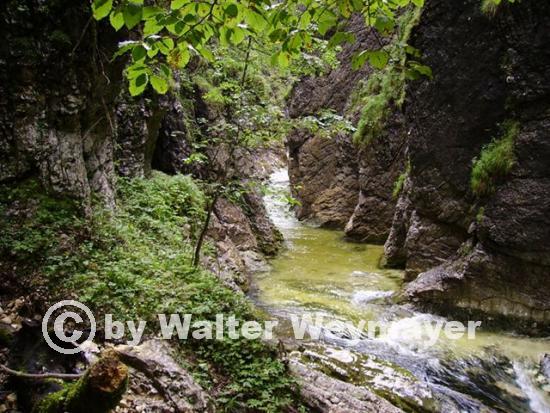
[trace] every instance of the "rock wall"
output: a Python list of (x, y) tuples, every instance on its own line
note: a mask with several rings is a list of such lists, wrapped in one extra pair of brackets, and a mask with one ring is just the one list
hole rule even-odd
[[(549, 224), (550, 206), (548, 164), (550, 160), (549, 116), (550, 73), (550, 4), (532, 0), (511, 4), (504, 2), (492, 13), (483, 14), (479, 0), (468, 0), (461, 3), (429, 0), (409, 43), (423, 52), (422, 60), (433, 70), (434, 79), (409, 82), (403, 111), (394, 110), (381, 133), (368, 146), (353, 146), (349, 136), (338, 135), (326, 140), (304, 130), (295, 130), (288, 138), (290, 176), (295, 195), (303, 204), (296, 210), (300, 218), (315, 219), (325, 226), (344, 228), (349, 238), (367, 242), (385, 242), (385, 262), (388, 266), (405, 268), (408, 285), (404, 295), (418, 304), (443, 313), (476, 317), (506, 323), (517, 322), (513, 327), (539, 333), (550, 325), (550, 299), (546, 293), (550, 286), (550, 228)], [(320, 109), (330, 109), (356, 120), (350, 108), (352, 92), (360, 79), (368, 79), (369, 69), (354, 73), (345, 63), (324, 77), (303, 79), (294, 89), (289, 104), (289, 114), (294, 118), (318, 113)], [(515, 164), (508, 176), (500, 178), (494, 192), (483, 196), (474, 195), (471, 188), (472, 165), (485, 146), (500, 135), (502, 125), (510, 120), (519, 122), (520, 128), (514, 143)], [(410, 167), (397, 202), (391, 195), (395, 180), (405, 168), (405, 158)], [(345, 47), (339, 58), (346, 59), (356, 50), (372, 46), (368, 37), (360, 37), (357, 45)]]
[[(91, 15), (89, 4), (66, 0), (21, 2), (10, 0), (0, 4), (0, 34), (4, 40), (0, 46), (0, 183), (17, 182), (29, 176), (38, 176), (45, 189), (55, 194), (78, 200), (86, 213), (91, 213), (92, 198), (100, 198), (106, 207), (115, 209), (116, 176), (148, 177), (153, 167), (169, 174), (190, 173), (204, 179), (209, 173), (184, 162), (190, 153), (190, 142), (202, 132), (195, 121), (209, 111), (196, 89), (189, 81), (170, 94), (160, 96), (150, 91), (137, 98), (131, 98), (122, 76), (125, 59), (111, 61), (119, 40), (129, 34), (117, 35), (108, 23), (95, 21)], [(217, 239), (213, 240), (223, 261), (226, 275), (236, 270), (246, 286), (246, 270), (265, 254), (273, 254), (279, 247), (280, 235), (270, 222), (257, 191), (251, 191), (240, 205), (224, 203), (217, 206)], [(252, 174), (264, 154), (246, 153), (239, 158), (240, 171), (239, 180), (263, 179)], [(234, 225), (248, 228), (247, 241), (237, 238), (223, 244), (220, 239), (230, 239)]]
[[(550, 326), (550, 298), (547, 293), (550, 287), (550, 207), (548, 163), (550, 159), (550, 72), (550, 6), (547, 2), (527, 1), (512, 5), (502, 4), (493, 16), (481, 13), (479, 1), (471, 0), (458, 3), (432, 0), (427, 2), (421, 21), (412, 38), (412, 44), (423, 52), (425, 62), (434, 72), (434, 80), (410, 84), (406, 109), (406, 120), (411, 129), (407, 147), (411, 168), (405, 188), (399, 200), (386, 250), (387, 261), (394, 264), (406, 263), (407, 278), (416, 280), (407, 286), (406, 294), (410, 299), (446, 313), (479, 313), (492, 318), (533, 322), (529, 327), (534, 331)], [(515, 164), (509, 176), (489, 195), (481, 198), (473, 195), (469, 186), (473, 159), (478, 157), (483, 146), (499, 135), (498, 125), (508, 119), (517, 120), (521, 127), (514, 144)]]
[[(402, 115), (396, 107), (388, 122), (388, 128), (368, 145), (353, 144), (351, 133), (339, 132), (328, 138), (317, 135), (306, 129), (297, 128), (286, 138), (289, 155), (289, 173), (293, 194), (301, 203), (296, 210), (298, 218), (312, 220), (325, 227), (344, 229), (347, 237), (357, 241), (383, 243), (389, 234), (395, 205), (392, 195), (393, 184), (404, 168), (406, 134)], [(318, 115), (321, 110), (331, 110), (346, 117), (352, 124), (357, 124), (361, 108), (356, 107), (354, 96), (363, 86), (370, 72), (368, 65), (359, 70), (352, 70), (351, 57), (355, 52), (379, 47), (378, 40), (362, 27), (362, 19), (357, 15), (350, 22), (350, 30), (356, 33), (357, 42), (351, 45), (345, 45), (339, 55), (340, 65), (323, 76), (304, 78), (294, 86), (288, 104), (290, 118), (298, 118), (311, 115)]]
[(121, 69), (120, 63), (112, 65), (107, 62), (116, 49), (117, 41), (115, 32), (91, 19), (87, 3), (58, 0), (45, 2), (37, 1), (23, 2), (12, 0), (0, 4), (0, 31), (3, 41), (0, 47), (0, 182), (15, 180), (22, 176), (37, 174), (45, 187), (54, 192), (74, 197), (88, 205), (92, 191), (100, 195), (108, 206), (114, 206), (113, 162), (114, 102), (119, 92)]

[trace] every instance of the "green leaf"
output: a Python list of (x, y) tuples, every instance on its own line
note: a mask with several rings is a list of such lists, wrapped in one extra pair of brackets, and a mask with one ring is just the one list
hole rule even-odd
[(346, 42), (351, 43), (355, 42), (355, 35), (351, 33), (345, 32), (336, 32), (331, 38), (329, 41), (328, 46), (332, 48)]
[(418, 7), (423, 7), (425, 2), (423, 1), (425, 0), (412, 0), (413, 4)]
[(353, 56), (352, 61), (352, 69), (356, 70), (362, 67), (367, 60), (371, 66), (377, 69), (383, 69), (387, 64), (389, 60), (389, 55), (386, 51), (380, 50), (375, 51), (365, 50)]
[(172, 72), (170, 68), (165, 64), (160, 64), (160, 69), (163, 74), (166, 78), (171, 78), (172, 74)]
[(317, 25), (318, 23), (318, 30), (320, 34), (324, 36), (336, 23), (337, 21), (337, 17), (329, 10), (324, 9), (321, 13), (318, 18)]
[(157, 47), (153, 45), (147, 51), (147, 56), (150, 58), (152, 58), (156, 56), (159, 52), (158, 48)]
[(269, 38), (272, 42), (276, 42), (285, 39), (287, 35), (287, 32), (284, 30), (279, 28), (273, 31), (269, 34)]
[(113, 28), (117, 31), (121, 29), (124, 25), (124, 19), (123, 14), (121, 11), (117, 10), (110, 13), (110, 23)]
[(159, 49), (162, 54), (167, 55), (171, 52), (170, 51), (174, 48), (174, 41), (170, 38), (166, 37), (155, 43), (156, 47)]
[(132, 57), (134, 61), (134, 62), (138, 62), (144, 60), (147, 55), (147, 50), (141, 45), (137, 46), (132, 49)]
[(144, 65), (142, 64), (133, 64), (127, 68), (127, 75), (128, 79), (135, 79), (141, 75), (144, 74), (148, 74), (149, 69)]
[(282, 68), (286, 68), (289, 66), (290, 62), (290, 57), (288, 53), (283, 51), (279, 51), (279, 52), (272, 56), (272, 64), (277, 65)]
[(150, 82), (152, 86), (155, 91), (161, 94), (165, 94), (168, 90), (168, 83), (166, 79), (156, 75), (152, 75), (154, 76), (151, 76)]
[(143, 16), (142, 14), (143, 19), (150, 19), (158, 15), (163, 13), (163, 9), (159, 7), (153, 6), (148, 6), (143, 8)]
[(118, 57), (121, 56), (134, 48), (138, 43), (139, 42), (131, 41), (133, 42), (126, 43), (118, 47), (120, 48), (115, 52), (113, 56), (113, 60)]
[(374, 51), (368, 52), (368, 60), (371, 66), (372, 66), (377, 69), (383, 69), (387, 64), (389, 60), (389, 55), (386, 51), (380, 50), (376, 51)]
[(143, 30), (143, 35), (148, 36), (153, 35), (159, 33), (164, 27), (163, 25), (159, 25), (156, 20), (157, 19), (150, 19), (145, 22)]
[(225, 14), (231, 18), (234, 18), (238, 16), (239, 12), (238, 6), (236, 4), (232, 3), (225, 8)]
[(251, 29), (258, 33), (262, 32), (267, 27), (268, 23), (264, 17), (260, 14), (255, 11), (250, 9), (246, 9), (244, 17), (246, 22), (250, 29)]
[(92, 4), (93, 17), (97, 20), (100, 20), (108, 16), (112, 9), (113, 5), (113, 1), (111, 0), (94, 0)]
[(416, 72), (419, 74), (419, 78), (421, 76), (425, 76), (431, 79), (433, 78), (433, 74), (431, 69), (429, 66), (423, 65), (419, 63), (414, 61), (411, 61), (408, 63), (411, 70)]
[(396, 23), (394, 17), (389, 15), (384, 14), (377, 16), (377, 17), (373, 25), (378, 31), (379, 32), (385, 34), (391, 33), (394, 29)]
[(405, 48), (406, 53), (412, 56), (416, 57), (420, 57), (421, 55), (421, 54), (420, 50), (409, 45), (406, 45)]
[(134, 78), (130, 79), (129, 86), (129, 90), (131, 95), (133, 96), (137, 96), (143, 93), (146, 88), (148, 83), (149, 83), (149, 78), (147, 74), (146, 73), (142, 73)]
[(231, 29), (223, 25), (220, 29), (220, 35), (219, 37), (221, 46), (225, 47), (229, 46), (230, 43)]
[(181, 8), (190, 1), (188, 0), (173, 0), (170, 7), (172, 10), (176, 10)]
[(200, 55), (208, 61), (210, 62), (214, 62), (215, 61), (215, 57), (212, 52), (208, 49), (202, 46), (196, 46), (195, 49)]
[(182, 68), (186, 66), (190, 59), (190, 53), (186, 43), (178, 44), (178, 47), (171, 52), (168, 59), (170, 64), (177, 67)]
[(362, 52), (354, 54), (352, 58), (352, 70), (356, 70), (362, 67), (365, 63), (368, 57), (367, 52), (368, 51), (362, 51)]
[(236, 28), (231, 29), (230, 40), (232, 44), (237, 45), (239, 44), (245, 39), (246, 33), (244, 30), (239, 27), (234, 27)]
[(311, 14), (306, 12), (307, 13), (303, 13), (299, 21), (299, 25), (298, 25), (300, 29), (304, 30), (308, 28), (311, 22), (311, 18), (312, 18)]
[(124, 8), (123, 12), (123, 16), (124, 20), (126, 26), (129, 30), (135, 27), (141, 20), (143, 11), (142, 6), (132, 3), (128, 3)]
[(302, 38), (301, 33), (298, 33), (289, 38), (283, 47), (284, 48), (290, 52), (299, 52), (302, 45)]

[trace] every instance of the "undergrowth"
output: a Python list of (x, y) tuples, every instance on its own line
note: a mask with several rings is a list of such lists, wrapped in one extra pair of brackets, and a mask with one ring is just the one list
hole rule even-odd
[(507, 121), (502, 126), (502, 134), (500, 138), (494, 140), (483, 148), (478, 158), (474, 159), (471, 177), (471, 190), (478, 196), (482, 196), (490, 194), (495, 191), (495, 187), (501, 179), (508, 175), (515, 163), (514, 146), (514, 142), (519, 132), (520, 126), (518, 122), (514, 121)]
[[(195, 227), (204, 217), (204, 196), (198, 185), (188, 176), (169, 176), (154, 172), (152, 179), (120, 179), (116, 211), (110, 212), (99, 210), (90, 221), (81, 218), (74, 203), (44, 195), (36, 181), (30, 181), (16, 188), (3, 188), (0, 200), (0, 219), (5, 233), (0, 244), (2, 259), (29, 260), (33, 261), (32, 282), (40, 277), (51, 302), (74, 297), (91, 307), (95, 314), (112, 313), (116, 320), (156, 320), (149, 325), (158, 325), (157, 314), (192, 314), (194, 320), (215, 320), (216, 314), (234, 315), (239, 322), (262, 318), (244, 296), (226, 287), (210, 272), (192, 267), (192, 249)], [(193, 365), (208, 365), (207, 371), (224, 378), (225, 383), (216, 387), (216, 402), (220, 411), (280, 411), (294, 401), (295, 384), (275, 352), (259, 340), (238, 339), (196, 340), (190, 338), (186, 341), (178, 341), (183, 355), (192, 352), (196, 361)]]

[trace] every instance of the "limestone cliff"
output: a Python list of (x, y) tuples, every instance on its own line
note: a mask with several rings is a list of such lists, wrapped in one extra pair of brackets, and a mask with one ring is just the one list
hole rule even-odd
[[(406, 110), (406, 119), (411, 128), (408, 146), (411, 167), (406, 188), (401, 197), (386, 250), (390, 262), (400, 255), (405, 258), (408, 278), (417, 279), (407, 287), (407, 295), (414, 301), (427, 304), (445, 312), (480, 311), (489, 316), (538, 322), (538, 327), (550, 324), (550, 300), (547, 293), (550, 283), (550, 224), (550, 208), (548, 164), (550, 157), (549, 113), (550, 77), (548, 70), (550, 63), (550, 5), (544, 2), (524, 1), (519, 4), (502, 4), (493, 15), (482, 14), (478, 0), (455, 3), (433, 0), (427, 3), (421, 22), (413, 36), (413, 45), (423, 51), (425, 61), (434, 71), (434, 80), (410, 85)], [(493, 191), (479, 196), (472, 193), (470, 182), (473, 159), (479, 157), (483, 147), (503, 132), (498, 127), (511, 120), (518, 121), (519, 129), (513, 145), (514, 165), (508, 176), (500, 177)]]
[[(549, 118), (550, 12), (548, 3), (532, 1), (511, 4), (504, 2), (497, 9), (483, 12), (480, 0), (452, 2), (429, 0), (409, 42), (421, 51), (423, 62), (433, 70), (433, 78), (408, 82), (406, 102), (386, 118), (383, 130), (367, 145), (353, 146), (348, 136), (339, 135), (327, 140), (297, 129), (288, 138), (290, 175), (295, 194), (302, 204), (297, 210), (299, 218), (314, 218), (323, 225), (345, 229), (349, 238), (369, 242), (385, 242), (385, 261), (388, 266), (405, 268), (408, 285), (406, 295), (410, 300), (440, 312), (506, 322), (512, 327), (533, 332), (543, 331), (550, 323), (550, 300), (547, 293), (550, 286), (550, 228), (548, 220), (550, 208), (548, 165), (550, 158)], [(289, 106), (289, 114), (296, 117), (330, 107), (338, 113), (348, 113), (353, 89), (358, 81), (372, 76), (368, 69), (353, 71), (345, 63), (322, 78), (305, 79), (295, 87)], [(473, 164), (492, 141), (500, 141), (509, 123), (519, 125), (513, 137), (513, 165), (510, 171), (489, 176), (491, 191), (475, 194), (471, 182)], [(340, 57), (346, 59), (358, 48), (372, 47), (368, 37), (360, 37), (357, 45), (345, 47)], [(392, 190), (399, 173), (405, 172), (398, 200), (393, 199)]]

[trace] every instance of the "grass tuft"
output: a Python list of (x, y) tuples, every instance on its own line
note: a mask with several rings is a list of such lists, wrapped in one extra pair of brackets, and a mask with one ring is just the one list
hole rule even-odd
[(501, 179), (507, 176), (515, 164), (514, 143), (520, 129), (519, 123), (514, 121), (508, 121), (503, 124), (502, 130), (504, 131), (499, 139), (495, 139), (489, 144), (482, 149), (479, 158), (474, 159), (471, 178), (471, 190), (478, 196), (483, 196), (488, 195), (494, 192), (496, 186)]

